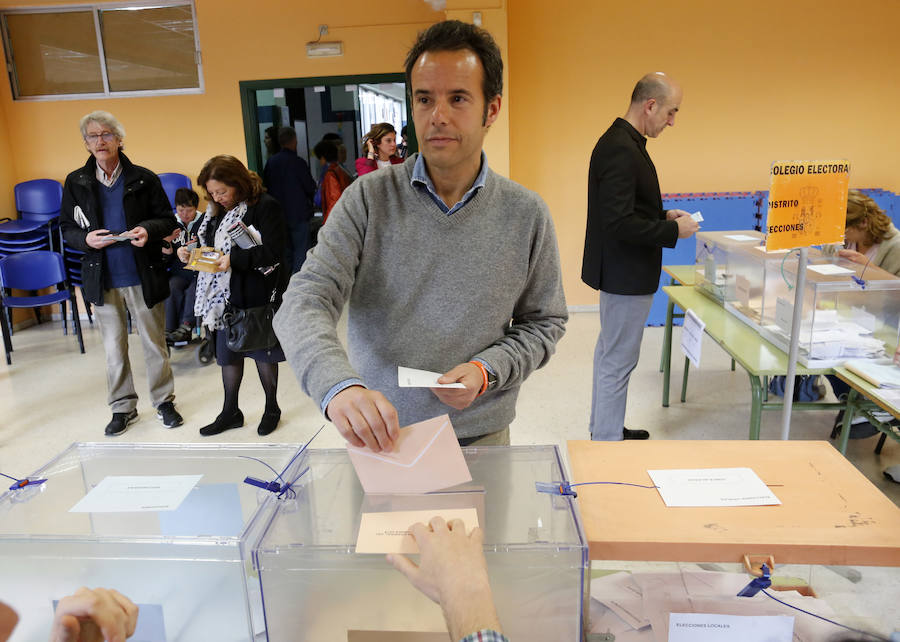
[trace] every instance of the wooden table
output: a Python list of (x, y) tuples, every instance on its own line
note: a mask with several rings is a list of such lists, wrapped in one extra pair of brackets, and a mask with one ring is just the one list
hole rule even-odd
[(900, 443), (900, 432), (890, 425), (877, 419), (871, 412), (877, 407), (889, 413), (895, 418), (900, 419), (900, 407), (897, 403), (887, 399), (883, 396), (886, 391), (871, 384), (857, 375), (843, 367), (836, 367), (833, 372), (837, 377), (849, 385), (851, 389), (848, 396), (841, 434), (838, 446), (841, 453), (845, 453), (850, 433), (850, 427), (854, 414), (860, 414), (865, 416), (869, 423), (882, 433), (875, 450), (876, 455), (880, 453), (888, 435)]
[[(663, 290), (669, 297), (669, 310), (675, 305), (685, 310), (690, 309), (706, 324), (705, 332), (748, 372), (751, 386), (751, 411), (749, 433), (749, 439), (759, 439), (762, 410), (781, 410), (782, 402), (770, 402), (764, 398), (766, 387), (762, 380), (775, 375), (786, 375), (788, 367), (788, 357), (784, 352), (764, 339), (753, 329), (732, 315), (714, 300), (700, 292), (693, 286), (664, 286)], [(668, 407), (669, 383), (671, 364), (671, 330), (665, 335), (663, 349), (663, 391), (662, 406)], [(793, 402), (793, 410), (804, 410), (844, 409), (847, 404), (823, 402)], [(796, 374), (832, 374), (832, 368), (810, 368), (797, 364)], [(689, 362), (685, 359), (681, 401), (685, 401)], [(667, 318), (667, 328), (670, 330), (671, 320)]]
[(783, 503), (779, 506), (698, 508), (667, 508), (656, 490), (616, 485), (577, 486), (578, 502), (589, 546), (590, 559), (701, 562), (741, 562), (743, 554), (772, 555), (777, 564), (810, 564), (900, 566), (900, 509), (826, 441), (655, 441), (606, 442), (568, 441), (568, 452), (574, 482), (613, 481), (652, 485), (647, 469), (751, 467)]

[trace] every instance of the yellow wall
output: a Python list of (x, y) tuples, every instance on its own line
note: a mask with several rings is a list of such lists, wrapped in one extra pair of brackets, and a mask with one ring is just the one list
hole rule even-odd
[(847, 158), (852, 162), (851, 186), (900, 190), (900, 129), (896, 125), (900, 88), (895, 67), (900, 57), (895, 28), (900, 22), (900, 3), (893, 0), (860, 0), (850, 3), (837, 0), (758, 0), (619, 3), (581, 0), (553, 3), (542, 0), (514, 0), (509, 7), (509, 63), (512, 91), (510, 138), (511, 177), (543, 195), (555, 219), (563, 261), (564, 281), (569, 304), (596, 304), (596, 293), (579, 282), (586, 214), (586, 178), (591, 149), (613, 119), (625, 112), (634, 81), (648, 71), (666, 71), (684, 85), (685, 97), (675, 126), (647, 145), (658, 170), (662, 192), (766, 190), (769, 164), (776, 159), (815, 158)]
[[(389, 4), (360, 0), (343, 0), (331, 3), (310, 1), (252, 2), (245, 0), (195, 0), (206, 92), (198, 95), (63, 101), (12, 101), (8, 81), (0, 80), (0, 115), (7, 114), (4, 132), (9, 131), (11, 145), (16, 151), (16, 163), (8, 163), (0, 142), (1, 185), (39, 177), (63, 178), (88, 158), (77, 128), (80, 117), (93, 109), (106, 109), (118, 117), (126, 129), (126, 151), (134, 161), (158, 172), (171, 171), (183, 173), (195, 179), (204, 161), (215, 154), (230, 153), (246, 160), (238, 82), (244, 80), (401, 72), (405, 54), (419, 32), (447, 15), (433, 10), (424, 0), (390, 0)], [(326, 40), (342, 40), (345, 54), (337, 58), (309, 59), (305, 53), (305, 42), (316, 39), (320, 23), (330, 26)], [(490, 134), (487, 149), (496, 170), (508, 175), (508, 119), (504, 118)], [(506, 30), (506, 17), (497, 0), (484, 9), (486, 26)], [(18, 7), (29, 2), (0, 0), (0, 7)]]

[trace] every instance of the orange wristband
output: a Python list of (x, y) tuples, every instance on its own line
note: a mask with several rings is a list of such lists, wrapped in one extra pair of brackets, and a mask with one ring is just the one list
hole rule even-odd
[(481, 396), (486, 390), (488, 386), (488, 375), (487, 370), (481, 362), (472, 360), (469, 363), (476, 365), (480, 370), (483, 376), (483, 384), (479, 392), (476, 396)]

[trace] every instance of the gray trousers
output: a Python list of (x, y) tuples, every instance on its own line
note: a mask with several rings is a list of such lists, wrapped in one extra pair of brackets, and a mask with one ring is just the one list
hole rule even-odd
[(108, 402), (113, 412), (129, 412), (136, 407), (138, 398), (134, 386), (128, 352), (128, 339), (126, 317), (126, 307), (131, 314), (132, 324), (141, 338), (152, 405), (157, 407), (164, 402), (174, 400), (174, 378), (169, 362), (164, 332), (165, 318), (164, 303), (159, 303), (152, 308), (147, 308), (143, 298), (141, 285), (104, 290), (104, 305), (94, 307), (94, 313), (98, 321), (104, 346), (107, 368)]
[(644, 327), (652, 305), (653, 295), (617, 295), (601, 291), (599, 301), (601, 329), (595, 349), (590, 430), (592, 440), (607, 441), (622, 440), (627, 398), (627, 389), (631, 373), (638, 363)]

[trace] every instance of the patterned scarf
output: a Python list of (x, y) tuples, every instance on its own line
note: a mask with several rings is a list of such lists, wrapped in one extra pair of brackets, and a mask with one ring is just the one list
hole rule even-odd
[[(198, 273), (194, 311), (195, 315), (201, 317), (201, 323), (209, 329), (220, 330), (225, 328), (223, 317), (226, 305), (230, 297), (230, 287), (231, 269), (224, 272), (211, 273), (202, 271)], [(238, 221), (242, 220), (247, 210), (247, 205), (244, 201), (225, 213), (222, 220), (216, 229), (213, 247), (225, 254), (230, 254), (232, 240), (227, 231)], [(198, 238), (206, 238), (206, 231), (210, 222), (214, 218), (212, 214), (212, 205), (207, 209), (198, 231)]]

